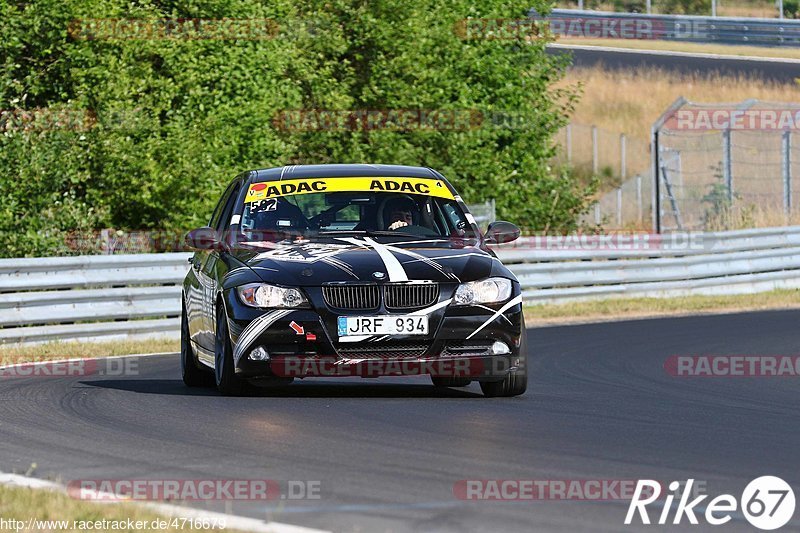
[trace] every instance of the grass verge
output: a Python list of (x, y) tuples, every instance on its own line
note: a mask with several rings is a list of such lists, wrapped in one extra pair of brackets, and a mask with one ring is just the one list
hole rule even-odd
[(33, 345), (15, 345), (0, 346), (0, 363), (5, 364), (13, 364), (19, 362), (81, 358), (103, 357), (144, 353), (179, 352), (179, 341), (175, 339), (146, 339), (144, 340), (128, 340), (97, 342), (56, 342)]
[(765, 310), (800, 309), (800, 290), (776, 290), (757, 294), (722, 296), (712, 296), (698, 295), (670, 298), (626, 298), (533, 306), (525, 306), (526, 326), (566, 324), (571, 323), (608, 321), (626, 319), (695, 314), (708, 314)]
[[(5, 520), (4, 529), (18, 533), (24, 532), (57, 531), (61, 532), (112, 531), (132, 532), (139, 531), (186, 531), (192, 529), (190, 525), (191, 519), (173, 518), (160, 515), (141, 506), (122, 503), (96, 503), (72, 499), (68, 495), (52, 490), (33, 489), (20, 487), (0, 486), (0, 516)], [(204, 525), (203, 531), (231, 531), (222, 527), (207, 527), (213, 525), (209, 520), (205, 525), (199, 520), (195, 525)], [(10, 524), (12, 519), (23, 523)], [(133, 522), (133, 527), (128, 527), (129, 521)]]

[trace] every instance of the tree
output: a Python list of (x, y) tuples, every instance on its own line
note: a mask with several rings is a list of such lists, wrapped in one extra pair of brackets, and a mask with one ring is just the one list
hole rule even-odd
[[(121, 0), (37, 1), (0, 4), (0, 59), (0, 109), (10, 110), (3, 119), (0, 140), (0, 253), (7, 256), (66, 253), (64, 234), (71, 231), (109, 227), (128, 229), (187, 229), (204, 223), (224, 185), (241, 170), (294, 163), (373, 162), (432, 166), (443, 172), (462, 192), (467, 203), (496, 198), (499, 215), (530, 227), (571, 228), (589, 193), (560, 170), (548, 167), (554, 151), (553, 134), (564, 123), (577, 97), (570, 90), (555, 90), (569, 59), (545, 53), (545, 39), (528, 33), (501, 39), (467, 38), (457, 30), (464, 19), (523, 19), (530, 3), (410, 0), (405, 2), (338, 0), (309, 2), (301, 7), (288, 0), (200, 0), (192, 2), (153, 1), (134, 5)], [(470, 128), (297, 131), (280, 127), (276, 119), (284, 110), (448, 110), (477, 118)], [(226, 17), (251, 22), (241, 39), (188, 39), (173, 31), (170, 38), (118, 38), (131, 28), (96, 19), (218, 19)], [(19, 113), (34, 112), (45, 118), (30, 121)], [(550, 8), (542, 2), (532, 7), (542, 14)], [(66, 113), (72, 120), (51, 119)]]

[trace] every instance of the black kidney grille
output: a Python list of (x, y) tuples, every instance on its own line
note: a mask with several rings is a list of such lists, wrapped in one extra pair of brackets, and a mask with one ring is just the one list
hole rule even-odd
[(379, 287), (374, 284), (348, 284), (346, 285), (328, 285), (322, 287), (323, 296), (327, 305), (332, 308), (356, 310), (375, 309), (379, 306), (380, 300), (380, 294)]
[(402, 309), (419, 308), (431, 305), (438, 300), (439, 292), (439, 286), (435, 283), (410, 283), (406, 284), (389, 284), (384, 286), (385, 302), (386, 309)]

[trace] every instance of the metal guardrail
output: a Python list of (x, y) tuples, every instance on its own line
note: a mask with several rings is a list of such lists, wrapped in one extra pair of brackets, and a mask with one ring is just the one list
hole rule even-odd
[(188, 253), (168, 253), (164, 254), (110, 255), (19, 259), (0, 259), (0, 343), (36, 342), (62, 340), (98, 340), (135, 337), (175, 336), (179, 329), (180, 284), (188, 269)]
[[(596, 37), (607, 38), (614, 37), (614, 32), (633, 32), (628, 38), (728, 44), (748, 44), (778, 46), (797, 46), (800, 42), (800, 20), (757, 18), (692, 16), (688, 15), (660, 15), (579, 10), (571, 9), (554, 9), (549, 16), (544, 19), (533, 10), (528, 13), (531, 18), (549, 21), (552, 33), (566, 37)], [(622, 22), (630, 25), (627, 30), (621, 26)], [(623, 34), (617, 33), (619, 38), (626, 38), (627, 33)]]
[[(667, 297), (694, 294), (731, 294), (752, 293), (781, 288), (800, 288), (800, 230), (799, 226), (725, 232), (666, 235), (641, 235), (636, 248), (619, 246), (620, 239), (610, 239), (606, 236), (551, 238), (526, 237), (508, 245), (494, 247), (499, 258), (509, 265), (521, 282), (527, 304), (557, 303), (580, 300), (622, 297)], [(180, 284), (188, 269), (188, 253), (153, 254), (0, 260), (0, 344), (10, 343), (163, 336), (177, 337), (179, 329)]]

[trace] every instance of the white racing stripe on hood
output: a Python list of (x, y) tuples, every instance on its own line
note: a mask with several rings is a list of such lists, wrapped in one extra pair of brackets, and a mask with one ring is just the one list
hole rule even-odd
[(457, 281), (461, 281), (455, 274), (446, 272), (443, 266), (437, 263), (431, 259), (412, 251), (390, 245), (385, 245), (388, 250), (414, 258), (414, 261), (421, 261), (438, 271), (441, 275)]
[(519, 295), (508, 302), (504, 305), (498, 310), (485, 322), (472, 333), (466, 337), (467, 340), (471, 338), (488, 325), (495, 319), (507, 310), (517, 304), (522, 303), (522, 295)]
[(402, 282), (409, 281), (407, 274), (399, 261), (389, 249), (384, 245), (375, 241), (367, 236), (363, 240), (351, 237), (338, 239), (360, 246), (371, 248), (377, 252), (386, 269), (390, 282)]
[(292, 312), (292, 310), (273, 310), (253, 320), (240, 335), (233, 355), (235, 364), (237, 364), (243, 353), (258, 336), (276, 321)]

